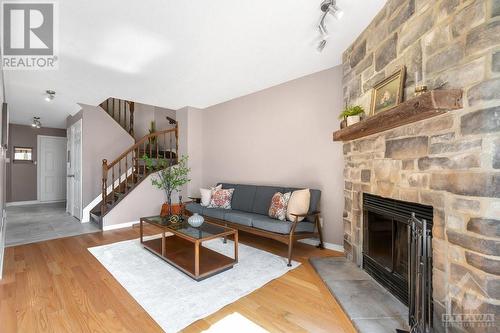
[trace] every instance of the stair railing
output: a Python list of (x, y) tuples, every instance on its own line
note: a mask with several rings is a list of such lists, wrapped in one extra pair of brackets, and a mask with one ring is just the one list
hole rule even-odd
[(153, 160), (153, 165), (158, 165), (158, 160), (163, 159), (169, 159), (169, 165), (177, 164), (178, 158), (178, 126), (176, 123), (176, 127), (166, 130), (155, 132), (145, 136), (110, 163), (104, 158), (102, 162), (102, 191), (101, 216), (104, 216), (110, 206), (111, 208), (116, 201), (133, 189), (137, 184), (155, 170), (148, 170), (145, 163), (142, 159), (145, 155)]
[(131, 136), (134, 136), (134, 112), (135, 106), (134, 102), (111, 97), (106, 100), (100, 104), (100, 107), (104, 109), (115, 121), (119, 123), (121, 127), (125, 129)]

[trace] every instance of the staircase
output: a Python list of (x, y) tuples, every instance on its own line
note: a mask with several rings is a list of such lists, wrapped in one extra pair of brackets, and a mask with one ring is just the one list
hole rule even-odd
[(134, 138), (134, 110), (135, 106), (134, 102), (111, 97), (110, 97), (99, 105), (102, 108), (117, 122)]
[(158, 159), (167, 159), (169, 166), (177, 164), (178, 152), (178, 125), (174, 128), (152, 133), (143, 137), (114, 160), (110, 164), (105, 158), (102, 162), (102, 190), (101, 201), (90, 211), (90, 220), (103, 228), (103, 217), (109, 212), (141, 182), (150, 174), (160, 169), (149, 170), (141, 158), (145, 155), (152, 159), (158, 164)]

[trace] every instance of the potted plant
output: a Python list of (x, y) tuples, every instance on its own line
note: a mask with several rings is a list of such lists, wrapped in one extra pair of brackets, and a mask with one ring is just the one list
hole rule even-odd
[[(157, 188), (165, 191), (167, 199), (166, 207), (167, 215), (170, 216), (177, 214), (181, 214), (180, 208), (181, 202), (174, 207), (172, 204), (172, 196), (173, 192), (180, 192), (181, 188), (191, 180), (187, 177), (191, 169), (187, 166), (188, 156), (182, 156), (176, 165), (171, 165), (170, 159), (166, 159), (162, 158), (158, 159), (153, 159), (144, 154), (143, 159), (149, 172), (156, 172), (152, 178), (152, 185)], [(164, 211), (164, 207), (162, 207), (162, 211)]]
[(340, 114), (339, 119), (343, 119), (346, 121), (346, 125), (349, 126), (353, 124), (358, 123), (361, 119), (361, 115), (363, 115), (365, 111), (363, 107), (358, 105), (354, 105), (356, 106), (350, 106), (346, 107), (342, 113)]

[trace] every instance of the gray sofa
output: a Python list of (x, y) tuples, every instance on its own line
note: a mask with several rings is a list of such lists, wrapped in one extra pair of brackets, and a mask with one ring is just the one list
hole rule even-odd
[[(289, 265), (291, 265), (291, 258), (294, 241), (299, 239), (315, 237), (319, 237), (320, 241), (319, 247), (323, 249), (322, 233), (319, 221), (319, 204), (321, 191), (312, 189), (310, 191), (311, 195), (309, 213), (302, 215), (294, 215), (296, 221), (280, 221), (269, 217), (268, 212), (273, 195), (277, 192), (285, 193), (298, 189), (285, 187), (234, 184), (222, 183), (222, 188), (226, 189), (231, 188), (235, 189), (233, 195), (230, 209), (207, 208), (198, 203), (187, 203), (186, 208), (189, 212), (202, 214), (206, 219), (212, 222), (273, 239), (283, 242), (289, 246)], [(304, 217), (304, 221), (298, 222), (298, 217)]]

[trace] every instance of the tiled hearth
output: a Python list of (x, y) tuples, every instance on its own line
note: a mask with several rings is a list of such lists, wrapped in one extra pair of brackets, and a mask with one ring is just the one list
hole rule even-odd
[(434, 262), (433, 277), (435, 332), (454, 331), (494, 332), (494, 327), (445, 328), (442, 314), (464, 314), (468, 313), (497, 314), (496, 325), (500, 322), (500, 93), (500, 31), (498, 1), (411, 1), (389, 0), (385, 7), (357, 40), (344, 54), (344, 98), (348, 105), (362, 104), (369, 111), (372, 86), (404, 64), (407, 69), (405, 100), (413, 97), (416, 72), (432, 90), (440, 87), (464, 89), (464, 107), (436, 117), (344, 143), (345, 169), (345, 210), (344, 214), (345, 248), (348, 257), (361, 266), (363, 242), (362, 192), (389, 198), (433, 206), (433, 250)]

